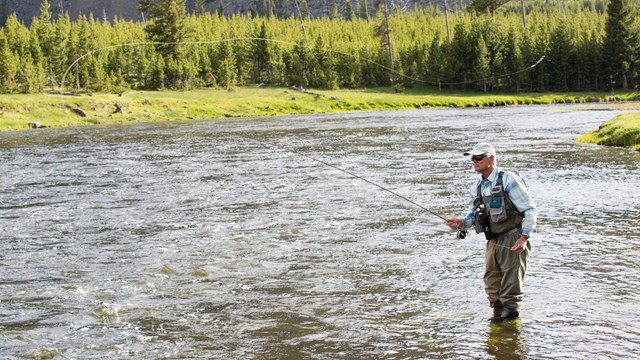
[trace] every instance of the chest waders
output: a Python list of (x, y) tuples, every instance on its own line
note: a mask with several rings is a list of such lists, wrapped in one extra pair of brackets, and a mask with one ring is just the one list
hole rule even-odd
[(474, 208), (475, 208), (473, 224), (477, 233), (485, 232), (484, 233), (487, 240), (495, 240), (499, 236), (521, 227), (524, 217), (515, 207), (507, 194), (504, 190), (503, 179), (504, 172), (500, 171), (496, 182), (491, 189), (490, 195), (484, 197), (481, 192), (482, 182), (478, 185), (476, 198), (474, 201)]

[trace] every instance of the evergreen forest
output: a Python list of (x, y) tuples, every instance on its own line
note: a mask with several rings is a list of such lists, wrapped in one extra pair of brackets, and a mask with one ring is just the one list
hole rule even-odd
[(229, 88), (252, 85), (278, 86), (326, 89), (392, 86), (399, 91), (414, 86), (492, 92), (595, 91), (634, 90), (640, 85), (640, 25), (639, 6), (637, 0), (497, 1), (498, 6), (488, 9), (476, 5), (492, 1), (473, 1), (467, 8), (448, 11), (429, 6), (408, 12), (388, 7), (381, 0), (375, 8), (362, 9), (346, 6), (335, 8), (326, 16), (311, 18), (302, 11), (284, 16), (257, 12), (251, 15), (228, 15), (202, 10), (187, 14), (184, 0), (141, 0), (138, 7), (149, 16), (144, 22), (100, 20), (89, 14), (72, 21), (68, 15), (53, 18), (48, 0), (43, 0), (39, 14), (28, 27), (11, 14), (0, 31), (0, 93), (38, 93), (48, 91), (91, 92), (120, 92), (129, 89), (192, 89), (206, 87)]

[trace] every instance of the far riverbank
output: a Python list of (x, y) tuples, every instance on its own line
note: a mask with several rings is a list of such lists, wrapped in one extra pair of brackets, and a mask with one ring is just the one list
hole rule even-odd
[[(84, 94), (72, 95), (59, 93), (0, 95), (0, 131), (27, 129), (35, 126), (58, 127), (116, 123), (129, 123), (186, 119), (213, 119), (227, 117), (268, 116), (294, 114), (315, 114), (360, 111), (393, 110), (424, 108), (505, 106), (541, 104), (590, 103), (608, 103), (614, 108), (640, 109), (640, 103), (629, 104), (620, 102), (640, 101), (640, 92), (631, 92), (613, 95), (602, 93), (567, 93), (489, 94), (470, 92), (457, 92), (426, 89), (409, 89), (397, 94), (392, 88), (383, 88), (348, 90), (317, 90), (264, 87), (243, 87), (229, 90), (219, 89), (203, 89), (187, 91), (129, 91), (119, 94)], [(626, 114), (625, 125), (640, 134), (640, 114)], [(599, 143), (599, 138), (591, 137), (580, 140)]]

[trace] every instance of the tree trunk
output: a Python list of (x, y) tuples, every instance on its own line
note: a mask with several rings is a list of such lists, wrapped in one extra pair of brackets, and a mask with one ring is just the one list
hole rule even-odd
[(451, 45), (451, 40), (449, 27), (448, 14), (448, 5), (447, 0), (444, 1), (445, 19), (446, 28), (447, 38), (447, 44), (450, 45)]

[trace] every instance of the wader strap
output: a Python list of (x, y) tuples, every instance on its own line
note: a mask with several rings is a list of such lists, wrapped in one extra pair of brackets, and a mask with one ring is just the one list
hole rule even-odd
[[(502, 192), (504, 196), (508, 202), (509, 207), (514, 211), (524, 217), (524, 213), (519, 211), (513, 204), (513, 203), (510, 198), (508, 193), (505, 191), (502, 179), (504, 172), (505, 171), (500, 171), (499, 174), (498, 181), (497, 179), (496, 185), (500, 185)], [(517, 174), (519, 178), (519, 176), (517, 173), (516, 176)]]

